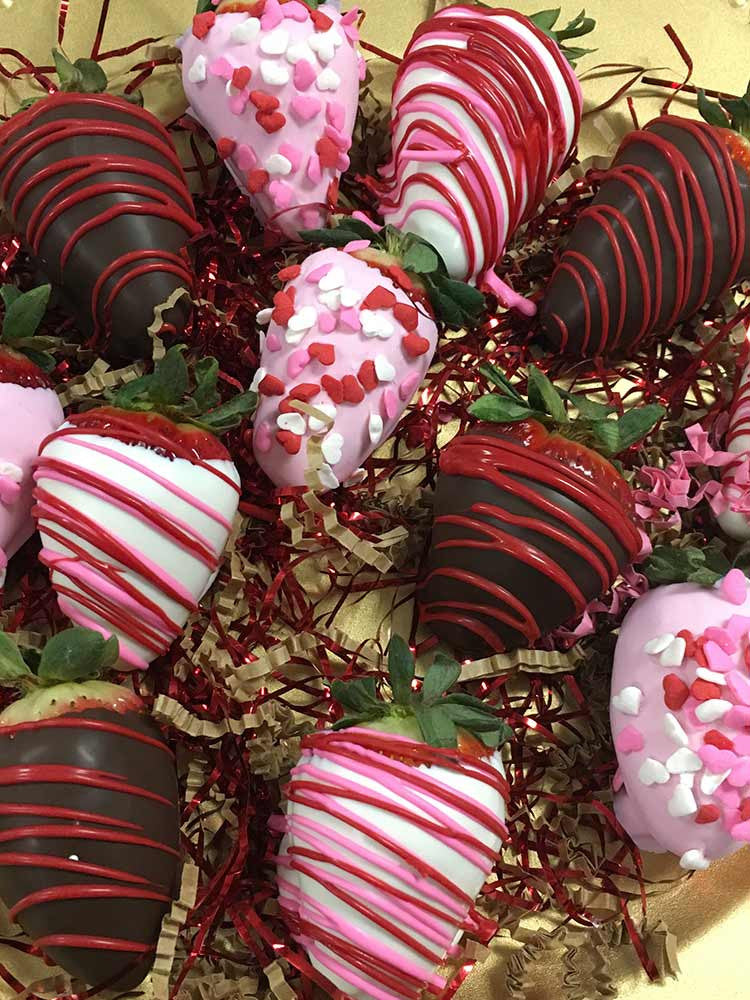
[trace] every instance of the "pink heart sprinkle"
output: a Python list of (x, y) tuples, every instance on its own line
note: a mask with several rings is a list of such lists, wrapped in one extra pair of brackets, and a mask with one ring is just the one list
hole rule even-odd
[(319, 157), (317, 153), (313, 153), (310, 157), (307, 167), (307, 177), (314, 183), (319, 183), (322, 178), (322, 171)]
[(624, 785), (624, 779), (621, 770), (618, 768), (613, 778), (612, 786), (615, 793), (621, 789)]
[(750, 842), (750, 820), (734, 825), (731, 830), (731, 835), (733, 839), (739, 842)]
[(352, 143), (351, 139), (344, 134), (332, 125), (327, 125), (324, 130), (324, 134), (343, 152), (347, 152), (351, 147)]
[(382, 398), (383, 409), (385, 415), (388, 420), (395, 419), (399, 411), (399, 404), (397, 396), (394, 390), (390, 388), (385, 388)]
[(733, 738), (733, 742), (739, 755), (750, 755), (750, 735), (742, 733), (737, 735)]
[(261, 20), (261, 25), (264, 30), (272, 30), (282, 23), (284, 16), (282, 7), (278, 0), (266, 0), (264, 11)]
[(302, 161), (303, 153), (298, 147), (288, 143), (284, 143), (279, 148), (279, 153), (283, 156), (287, 158), (292, 165), (292, 171), (295, 172), (299, 169)]
[(348, 308), (342, 309), (340, 313), (340, 322), (354, 332), (361, 330), (361, 321), (359, 311), (357, 307)]
[(276, 333), (268, 333), (266, 340), (266, 348), (272, 352), (277, 352), (281, 350), (282, 346), (280, 339)]
[(750, 781), (750, 757), (742, 757), (734, 766), (730, 775), (727, 780), (732, 787), (737, 788), (744, 788)]
[(371, 242), (366, 240), (356, 240), (348, 243), (343, 247), (343, 251), (350, 254), (367, 248), (371, 246)]
[(706, 629), (704, 633), (706, 639), (714, 642), (726, 653), (731, 654), (737, 651), (737, 644), (735, 640), (726, 629), (711, 626)]
[(284, 17), (303, 24), (310, 16), (310, 9), (307, 5), (296, 0), (289, 0), (289, 2), (285, 3), (282, 9)]
[(618, 735), (615, 742), (616, 749), (620, 752), (625, 754), (642, 750), (645, 744), (644, 737), (640, 730), (633, 726), (628, 725)]
[(229, 99), (229, 106), (231, 113), (237, 116), (241, 116), (243, 114), (248, 103), (248, 97), (245, 91)]
[(11, 505), (15, 503), (19, 496), (21, 491), (21, 484), (10, 477), (5, 475), (0, 477), (0, 501), (6, 505)]
[(321, 279), (330, 272), (334, 264), (328, 263), (319, 266), (308, 273), (305, 280), (309, 283), (314, 284), (318, 284)]
[(346, 111), (344, 105), (337, 101), (328, 101), (326, 108), (326, 119), (335, 129), (342, 131), (344, 127)]
[(337, 323), (335, 316), (331, 312), (324, 311), (319, 315), (318, 326), (321, 332), (326, 333), (331, 333), (335, 330)]
[(290, 109), (301, 122), (308, 122), (318, 115), (321, 109), (321, 102), (317, 97), (299, 94), (294, 97), (290, 103)]
[(738, 809), (741, 801), (740, 793), (736, 790), (729, 787), (726, 783), (722, 783), (714, 793), (714, 797), (725, 805), (730, 809)]
[(301, 211), (302, 228), (307, 229), (318, 229), (326, 226), (328, 221), (328, 213), (323, 214), (321, 210), (315, 207), (307, 206)]
[(408, 402), (412, 397), (421, 380), (420, 376), (418, 372), (412, 372), (404, 378), (399, 387), (399, 394), (402, 401)]
[(265, 421), (255, 428), (253, 439), (254, 449), (261, 453), (267, 453), (272, 448), (272, 439), (269, 425)]
[(725, 627), (727, 632), (733, 639), (738, 640), (742, 638), (750, 632), (750, 617), (738, 615), (732, 615)]
[(279, 210), (283, 210), (289, 207), (292, 203), (294, 192), (290, 186), (282, 181), (275, 180), (268, 185), (268, 192), (274, 203)]
[(298, 91), (307, 91), (317, 77), (316, 70), (309, 61), (302, 59), (297, 62), (294, 72), (294, 84)]
[(353, 45), (357, 44), (360, 37), (358, 27), (354, 24), (350, 24), (344, 25), (342, 21), (344, 32), (346, 36)]
[(703, 763), (712, 773), (719, 774), (731, 768), (737, 764), (738, 759), (737, 754), (730, 750), (723, 750), (710, 744), (705, 744), (698, 749), (698, 755)]
[(714, 641), (708, 641), (704, 647), (704, 652), (710, 668), (721, 673), (726, 673), (734, 668), (734, 664), (731, 658)]
[(347, 154), (343, 153), (339, 153), (336, 166), (337, 171), (341, 173), (345, 173), (349, 169), (351, 162), (350, 158)]
[(244, 171), (248, 171), (254, 168), (258, 162), (255, 153), (249, 146), (242, 144), (236, 149), (235, 158), (238, 168)]
[(734, 568), (727, 573), (720, 583), (720, 593), (726, 600), (735, 605), (742, 605), (745, 601), (747, 597), (747, 580), (743, 572), (739, 568)]
[(737, 670), (732, 670), (726, 675), (727, 685), (737, 701), (747, 706), (750, 706), (750, 680)]
[(750, 708), (743, 706), (735, 706), (729, 712), (725, 718), (726, 725), (740, 729), (746, 727), (750, 727)]
[(234, 68), (225, 57), (218, 57), (209, 65), (209, 73), (214, 76), (227, 80), (232, 78), (234, 72)]
[(357, 7), (354, 7), (343, 16), (342, 17), (340, 22), (342, 26), (350, 25), (354, 23), (358, 20), (359, 15), (359, 11)]
[(301, 348), (291, 353), (287, 361), (287, 372), (290, 378), (294, 379), (298, 377), (303, 370), (310, 362), (310, 355), (306, 349)]

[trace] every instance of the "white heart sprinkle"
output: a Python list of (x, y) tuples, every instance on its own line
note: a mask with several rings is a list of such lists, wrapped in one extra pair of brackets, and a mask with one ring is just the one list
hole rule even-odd
[(681, 774), (687, 772), (696, 772), (702, 770), (703, 764), (699, 756), (688, 747), (680, 747), (667, 759), (666, 764), (667, 769), (673, 774)]
[(721, 718), (730, 711), (733, 706), (731, 702), (721, 699), (710, 699), (699, 704), (695, 709), (695, 715), (701, 722), (710, 723), (715, 721)]
[(289, 329), (295, 332), (306, 331), (310, 329), (316, 324), (318, 317), (317, 310), (312, 306), (305, 306), (293, 315), (289, 320), (288, 325)]
[(328, 63), (334, 58), (336, 49), (343, 43), (343, 39), (333, 27), (325, 32), (317, 33), (309, 39), (309, 45), (317, 54), (322, 63)]
[(681, 785), (676, 787), (667, 807), (669, 814), (673, 817), (677, 818), (687, 816), (696, 813), (698, 808), (696, 800), (692, 790)]
[(675, 637), (666, 649), (662, 653), (660, 657), (660, 664), (665, 667), (677, 667), (682, 664), (685, 656), (686, 648), (686, 642), (684, 638), (680, 637)]
[(271, 320), (273, 312), (273, 308), (267, 308), (259, 311), (256, 315), (256, 320), (257, 324), (264, 326), (269, 324)]
[(659, 654), (666, 650), (675, 638), (674, 634), (666, 633), (652, 639), (645, 644), (643, 648), (645, 653), (652, 654)]
[(304, 42), (300, 42), (289, 46), (286, 51), (285, 55), (287, 60), (290, 64), (294, 65), (303, 60), (312, 63), (315, 57), (310, 47)]
[(14, 482), (20, 484), (24, 477), (24, 473), (23, 469), (14, 463), (7, 461), (2, 461), (0, 464), (0, 477), (9, 479)]
[(685, 870), (704, 870), (708, 868), (710, 864), (702, 849), (692, 849), (687, 851), (681, 856), (679, 864)]
[(345, 485), (349, 487), (358, 485), (365, 481), (367, 477), (367, 471), (363, 468), (359, 468), (346, 480)]
[(618, 694), (613, 695), (611, 701), (612, 707), (624, 714), (636, 716), (640, 713), (642, 696), (642, 692), (637, 686), (627, 686), (621, 690)]
[(731, 768), (719, 774), (705, 773), (701, 779), (701, 792), (708, 797), (712, 796), (721, 785), (731, 775)]
[(670, 713), (666, 713), (664, 717), (663, 726), (666, 734), (670, 740), (680, 746), (688, 746), (689, 740), (686, 732), (676, 717)]
[(322, 92), (329, 91), (334, 92), (338, 90), (341, 84), (341, 79), (337, 73), (330, 67), (326, 67), (318, 76), (316, 82), (317, 89)]
[(248, 19), (240, 23), (233, 28), (230, 34), (230, 41), (239, 44), (245, 44), (255, 40), (261, 29), (261, 23), (259, 19), (254, 17), (249, 17)]
[(282, 29), (278, 29), (265, 34), (260, 43), (260, 49), (264, 54), (277, 56), (285, 53), (289, 44), (289, 35), (287, 31)]
[(685, 772), (679, 775), (679, 782), (681, 786), (687, 787), (692, 789), (695, 783), (696, 773), (690, 772)]
[(371, 414), (369, 420), (369, 428), (368, 426), (370, 440), (372, 444), (377, 444), (382, 438), (384, 427), (383, 418), (378, 414)]
[(188, 74), (188, 78), (191, 83), (197, 83), (204, 82), (207, 77), (207, 58), (203, 55), (197, 56), (190, 69)]
[(261, 61), (261, 76), (266, 84), (274, 86), (283, 86), (289, 83), (290, 77), (289, 70), (282, 65), (268, 60)]
[(359, 304), (362, 299), (362, 294), (355, 289), (349, 288), (343, 288), (340, 293), (341, 297), (341, 305), (346, 308), (351, 308)]
[(384, 314), (365, 309), (360, 312), (360, 319), (363, 333), (369, 338), (376, 337), (383, 339), (387, 339), (393, 334), (393, 327)]
[(656, 784), (666, 784), (670, 779), (670, 774), (666, 767), (659, 761), (652, 758), (647, 758), (643, 763), (638, 773), (639, 780), (646, 786), (650, 786)]
[(285, 339), (287, 344), (294, 346), (298, 345), (304, 338), (307, 331), (303, 330), (297, 331), (288, 328), (285, 333)]
[(323, 440), (321, 446), (321, 451), (326, 461), (331, 467), (341, 461), (344, 438), (339, 432), (330, 432)]
[(277, 418), (277, 426), (282, 430), (287, 430), (295, 434), (300, 436), (304, 434), (306, 429), (306, 422), (304, 416), (298, 412), (281, 413)]
[(724, 674), (702, 667), (698, 667), (696, 673), (699, 678), (721, 686), (725, 686), (727, 682)]
[(376, 356), (374, 361), (376, 374), (379, 381), (384, 382), (391, 382), (395, 377), (396, 372), (394, 367), (387, 359), (384, 355), (381, 354)]
[(250, 391), (257, 392), (261, 381), (266, 377), (267, 371), (264, 367), (260, 367), (257, 371), (252, 382), (250, 386)]
[(290, 174), (292, 170), (292, 164), (288, 158), (279, 153), (275, 153), (268, 157), (265, 163), (265, 168), (270, 175), (275, 176), (286, 176)]
[[(310, 431), (316, 434), (328, 431), (330, 424), (321, 420), (312, 415), (308, 418)], [(330, 417), (331, 421), (335, 420), (337, 414), (337, 410), (336, 406), (330, 403), (314, 403), (315, 409)]]
[(346, 280), (346, 276), (342, 267), (334, 266), (326, 274), (322, 276), (318, 282), (318, 286), (323, 292), (331, 291), (342, 288)]
[(322, 305), (326, 306), (329, 310), (334, 311), (338, 310), (341, 306), (341, 298), (339, 290), (333, 290), (326, 292), (320, 292), (318, 295), (318, 299)]
[(329, 465), (324, 462), (318, 470), (318, 474), (321, 485), (327, 489), (336, 489), (340, 484), (337, 477)]

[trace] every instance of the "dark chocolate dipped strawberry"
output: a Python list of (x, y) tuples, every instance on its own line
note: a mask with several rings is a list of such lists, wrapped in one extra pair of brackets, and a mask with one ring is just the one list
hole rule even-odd
[(19, 688), (23, 696), (0, 715), (0, 897), (43, 955), (89, 985), (131, 989), (141, 982), (153, 963), (161, 922), (171, 903), (177, 882), (179, 862), (179, 820), (177, 783), (173, 756), (134, 692), (98, 679), (118, 658), (117, 639), (105, 640), (97, 633), (76, 627), (52, 638), (41, 655), (28, 653), (32, 671), (9, 636), (0, 634), (0, 683)]
[[(182, 288), (193, 288), (192, 270), (184, 247), (200, 230), (182, 168), (168, 132), (152, 114), (123, 98), (103, 93), (73, 92), (77, 86), (106, 87), (106, 81), (82, 79), (80, 71), (57, 55), (62, 90), (31, 104), (0, 127), (0, 199), (14, 228), (20, 232), (46, 277), (61, 290), (63, 301), (74, 315), (82, 333), (115, 360), (150, 356), (151, 341), (147, 331), (156, 321), (155, 311)], [(189, 315), (189, 300), (184, 296), (161, 316), (165, 332), (180, 334)]]
[[(470, 412), (484, 422), (453, 441), (441, 454), (432, 541), (425, 576), (419, 592), (421, 622), (462, 656), (475, 659), (530, 644), (581, 615), (590, 601), (604, 594), (641, 548), (629, 488), (617, 469), (603, 454), (615, 455), (641, 439), (664, 411), (654, 404), (629, 411), (618, 421), (612, 418), (613, 409), (581, 397), (559, 393), (533, 365), (529, 370), (529, 402), (519, 395), (497, 370), (486, 369), (501, 391), (477, 400)], [(564, 397), (580, 412), (577, 421), (569, 420)]]
[(543, 335), (555, 348), (576, 356), (588, 357), (629, 351), (656, 332), (669, 331), (750, 274), (750, 143), (750, 90), (741, 101), (725, 101), (722, 108), (712, 105), (701, 94), (700, 109), (708, 121), (703, 122), (665, 115), (626, 136), (591, 205), (581, 213), (549, 284), (541, 311)]

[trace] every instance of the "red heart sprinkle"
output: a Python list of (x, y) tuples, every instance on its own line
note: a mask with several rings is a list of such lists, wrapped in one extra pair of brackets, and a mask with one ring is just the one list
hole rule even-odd
[(262, 169), (255, 169), (248, 172), (246, 176), (246, 183), (248, 190), (252, 193), (258, 193), (266, 186), (270, 179), (268, 172)]
[(236, 89), (240, 91), (244, 90), (252, 76), (252, 72), (249, 66), (240, 66), (235, 69), (232, 76), (232, 86)]
[(256, 113), (256, 120), (268, 134), (272, 134), (278, 131), (284, 127), (286, 123), (286, 117), (280, 112), (276, 111), (269, 113), (260, 111)]
[(366, 360), (361, 366), (358, 373), (358, 378), (363, 387), (368, 391), (372, 391), (376, 388), (378, 381), (374, 362), (371, 360)]
[(285, 398), (281, 400), (278, 407), (279, 413), (298, 413), (300, 412), (296, 407), (292, 406), (292, 401), (289, 397), (285, 397)]
[(413, 357), (418, 357), (426, 353), (429, 349), (430, 345), (428, 340), (413, 332), (406, 335), (403, 339), (403, 345), (406, 352)]
[(408, 332), (412, 332), (417, 329), (419, 322), (419, 315), (417, 309), (413, 305), (406, 303), (397, 303), (393, 308), (394, 317), (399, 324)]
[(750, 820), (750, 798), (746, 798), (741, 802), (740, 807), (740, 815), (742, 820), (746, 821)]
[(252, 91), (249, 96), (250, 100), (256, 108), (260, 111), (272, 112), (278, 109), (280, 105), (279, 100), (275, 97), (262, 91)]
[(317, 31), (326, 32), (334, 25), (332, 19), (319, 10), (311, 10), (310, 16)]
[(391, 265), (386, 269), (387, 273), (391, 276), (397, 285), (406, 290), (409, 291), (413, 289), (413, 282), (405, 270), (397, 265)]
[(308, 402), (320, 392), (320, 385), (316, 383), (301, 383), (289, 390), (289, 398)]
[(322, 364), (326, 366), (332, 365), (335, 361), (335, 347), (331, 344), (326, 344), (318, 342), (312, 342), (307, 348), (310, 357), (316, 359)]
[(343, 386), (339, 380), (329, 375), (323, 375), (321, 381), (322, 386), (334, 403), (339, 404), (344, 400)]
[(688, 658), (693, 658), (695, 650), (695, 637), (689, 630), (685, 629), (677, 633), (677, 637), (683, 638), (686, 644), (685, 657)]
[(691, 684), (690, 691), (694, 698), (699, 701), (706, 701), (721, 698), (722, 692), (720, 685), (700, 679), (698, 679)]
[(704, 743), (714, 746), (721, 750), (734, 750), (734, 742), (722, 733), (717, 730), (709, 730), (704, 736)]
[(673, 673), (665, 676), (662, 681), (664, 692), (664, 700), (666, 705), (670, 710), (675, 711), (681, 709), (688, 698), (690, 693), (688, 687), (678, 675)]
[(339, 194), (339, 182), (338, 177), (331, 181), (328, 187), (326, 196), (327, 200), (327, 204), (330, 209), (335, 209), (338, 204)]
[(285, 326), (294, 313), (294, 301), (292, 296), (286, 291), (279, 291), (274, 297), (274, 310), (272, 314), (272, 320), (282, 326)]
[(279, 430), (276, 434), (276, 439), (284, 448), (288, 454), (293, 455), (299, 453), (302, 441), (301, 437), (288, 430)]
[(236, 148), (236, 141), (230, 138), (224, 137), (220, 137), (217, 143), (217, 149), (219, 157), (224, 160), (230, 157), (234, 152)]
[(284, 282), (294, 280), (300, 275), (301, 271), (300, 265), (291, 265), (278, 272), (278, 278)]
[(352, 375), (345, 375), (342, 381), (343, 389), (343, 397), (344, 401), (353, 404), (358, 404), (364, 399), (365, 395), (364, 391), (356, 378)]
[(319, 157), (320, 161), (322, 167), (334, 168), (338, 160), (338, 150), (335, 144), (330, 138), (323, 136), (316, 144), (316, 151)]
[(216, 20), (216, 13), (213, 11), (207, 11), (203, 13), (195, 15), (193, 19), (192, 30), (194, 36), (200, 39), (204, 39), (214, 25)]
[(695, 816), (695, 822), (699, 824), (709, 824), (717, 821), (721, 816), (721, 810), (715, 805), (709, 804), (701, 806)]
[(388, 309), (392, 309), (397, 303), (397, 299), (394, 293), (388, 289), (382, 286), (376, 286), (368, 295), (362, 303), (362, 308), (369, 310)]
[(284, 394), (285, 388), (284, 383), (277, 377), (268, 373), (259, 384), (259, 393), (266, 396), (279, 396)]

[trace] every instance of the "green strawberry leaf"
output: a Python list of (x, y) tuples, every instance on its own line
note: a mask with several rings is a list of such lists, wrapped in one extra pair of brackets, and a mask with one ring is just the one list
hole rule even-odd
[(454, 280), (440, 274), (432, 276), (440, 292), (451, 299), (462, 310), (466, 321), (476, 322), (486, 307), (486, 296), (475, 287), (464, 282)]
[(175, 345), (169, 349), (164, 357), (156, 363), (148, 389), (150, 400), (157, 406), (175, 406), (181, 402), (189, 389), (189, 378), (188, 369), (184, 354), (187, 349), (185, 345)]
[(414, 713), (425, 740), (431, 746), (442, 748), (449, 748), (456, 747), (457, 743), (456, 727), (448, 711), (438, 705), (426, 707), (419, 705), (414, 705)]
[(598, 448), (604, 455), (616, 455), (622, 450), (620, 442), (621, 436), (617, 420), (603, 420), (595, 422), (590, 426)]
[(484, 733), (494, 733), (499, 734), (505, 724), (494, 715), (478, 711), (467, 706), (455, 704), (447, 704), (441, 701), (441, 707), (450, 717), (455, 725), (475, 734)]
[(410, 705), (412, 701), (412, 684), (415, 674), (414, 656), (403, 638), (394, 634), (391, 638), (388, 648), (388, 670), (394, 703), (404, 706)]
[(369, 225), (366, 222), (346, 216), (336, 216), (337, 224), (341, 226), (348, 232), (355, 233), (357, 239), (364, 239), (372, 241), (377, 239), (378, 233)]
[(255, 392), (248, 391), (232, 398), (222, 405), (207, 413), (202, 414), (195, 422), (218, 436), (238, 426), (249, 416), (254, 412), (257, 406), (257, 396)]
[(378, 700), (375, 678), (367, 677), (344, 681), (334, 680), (330, 687), (332, 697), (347, 711), (359, 715), (366, 715), (375, 708), (382, 712), (383, 703)]
[(551, 382), (535, 365), (531, 364), (528, 367), (528, 392), (529, 404), (535, 409), (548, 413), (558, 423), (568, 423), (567, 412), (563, 401)]
[(74, 65), (80, 75), (80, 90), (85, 93), (102, 93), (107, 90), (108, 80), (106, 74), (99, 64), (93, 60), (89, 59), (80, 58), (75, 61)]
[(686, 582), (692, 582), (711, 587), (731, 569), (731, 564), (721, 551), (715, 548), (700, 549), (693, 547), (678, 548), (667, 545), (656, 546), (642, 567), (643, 571), (652, 585)]
[(217, 4), (212, 1), (214, 0), (198, 0), (198, 2), (196, 10), (196, 14), (201, 14), (210, 11), (215, 11)]
[(442, 697), (459, 679), (461, 672), (461, 667), (455, 660), (442, 653), (438, 653), (432, 665), (428, 669), (425, 676), (421, 692), (423, 704), (430, 705)]
[(8, 293), (12, 301), (7, 305), (2, 330), (2, 340), (12, 346), (18, 341), (28, 339), (34, 335), (45, 314), (51, 293), (51, 287), (48, 283), (26, 292), (15, 295)]
[(15, 285), (8, 284), (0, 286), (0, 296), (6, 309), (22, 294), (20, 290)]
[(729, 119), (727, 115), (719, 104), (713, 102), (708, 99), (704, 90), (699, 88), (697, 98), (698, 110), (705, 121), (716, 127), (727, 128), (731, 127)]
[(439, 268), (440, 258), (436, 251), (428, 245), (420, 241), (415, 241), (408, 248), (403, 256), (402, 261), (404, 269), (419, 274), (433, 274)]
[(0, 684), (10, 686), (28, 683), (34, 683), (35, 678), (15, 642), (8, 634), (0, 632)]
[(51, 684), (90, 680), (102, 676), (105, 670), (117, 662), (119, 654), (119, 646), (117, 638), (113, 636), (105, 640), (100, 633), (90, 629), (74, 627), (57, 634), (48, 641), (42, 653), (38, 669), (38, 677), (42, 683)]
[(541, 30), (546, 33), (551, 32), (557, 22), (561, 13), (561, 8), (544, 10), (529, 16), (529, 19)]
[(663, 417), (666, 411), (663, 407), (657, 404), (648, 404), (628, 410), (617, 422), (619, 433), (619, 444), (618, 451), (624, 451), (644, 438)]
[(330, 229), (306, 230), (300, 232), (300, 238), (303, 242), (322, 245), (331, 248), (342, 248), (351, 242), (360, 240), (362, 238), (353, 228), (334, 228)]
[(560, 14), (560, 8), (542, 11), (530, 16), (530, 20), (546, 35), (555, 41), (568, 61), (574, 66), (579, 58), (596, 50), (573, 47), (566, 45), (567, 40), (580, 37), (589, 33), (594, 29), (596, 23), (594, 19), (586, 16), (584, 9), (563, 28), (554, 29)]
[(500, 389), (502, 394), (513, 399), (523, 405), (526, 406), (526, 401), (500, 369), (493, 365), (486, 363), (480, 366), (480, 372), (491, 382)]
[(52, 54), (56, 70), (59, 80), (61, 90), (67, 92), (81, 91), (82, 77), (80, 69), (72, 63), (58, 49), (53, 49)]
[(590, 400), (586, 395), (576, 395), (569, 393), (564, 393), (565, 397), (577, 410), (581, 419), (595, 421), (606, 420), (608, 416), (617, 412), (615, 407)]
[(204, 412), (215, 408), (220, 402), (220, 397), (217, 389), (219, 372), (219, 365), (217, 359), (213, 357), (204, 357), (197, 362), (194, 369), (194, 375), (196, 386), (192, 399), (196, 406), (196, 412)]
[(588, 34), (593, 31), (596, 25), (595, 19), (586, 16), (584, 9), (579, 14), (566, 25), (565, 28), (555, 30), (554, 34), (559, 45), (569, 39), (581, 37)]
[(496, 394), (491, 394), (479, 398), (469, 408), (470, 414), (480, 420), (501, 423), (511, 423), (531, 417), (537, 417), (541, 415), (529, 407), (521, 404), (512, 399)]
[(331, 726), (332, 730), (337, 731), (343, 729), (350, 728), (373, 722), (382, 717), (382, 702), (377, 712), (372, 712), (347, 714)]
[(23, 353), (32, 363), (37, 365), (43, 372), (48, 374), (54, 370), (57, 364), (56, 358), (50, 353), (43, 351), (38, 351), (31, 347), (25, 345), (21, 348)]

